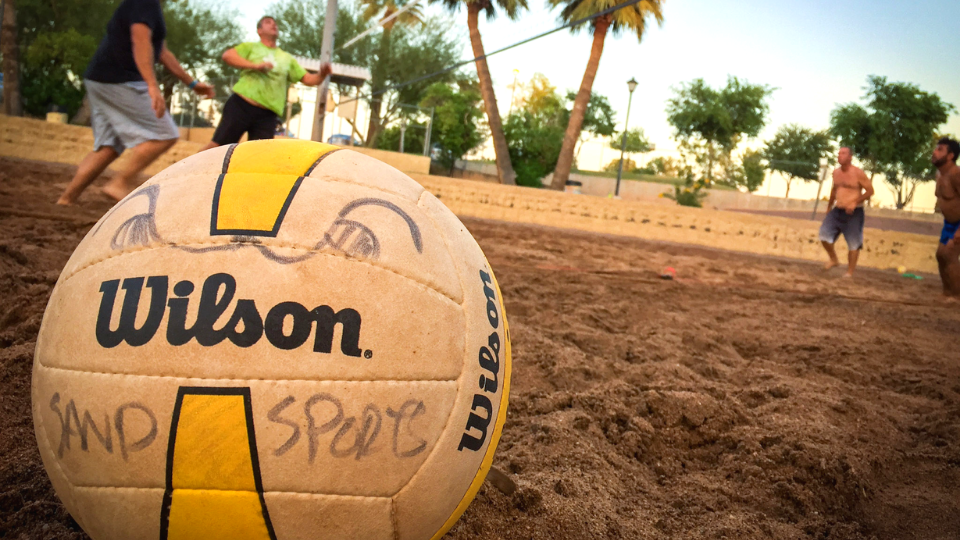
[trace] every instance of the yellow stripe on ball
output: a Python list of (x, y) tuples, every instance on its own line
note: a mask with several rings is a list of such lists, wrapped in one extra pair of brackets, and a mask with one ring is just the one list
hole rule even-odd
[(162, 512), (161, 538), (171, 540), (203, 539), (276, 540), (263, 499), (249, 392), (248, 388), (181, 388), (174, 412), (168, 451), (167, 472), (167, 485)]
[(286, 140), (280, 141), (248, 141), (233, 147), (225, 156), (223, 171), (218, 181), (214, 197), (212, 214), (211, 235), (221, 235), (276, 236), (286, 213), (304, 176), (308, 175), (323, 157), (339, 148), (335, 146), (307, 141)]

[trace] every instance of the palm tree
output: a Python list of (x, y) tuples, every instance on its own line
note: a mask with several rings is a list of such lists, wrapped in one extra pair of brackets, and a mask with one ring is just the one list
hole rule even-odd
[[(384, 23), (376, 62), (373, 67), (371, 85), (373, 92), (381, 91), (386, 83), (386, 71), (390, 61), (391, 35), (394, 25), (398, 23), (408, 26), (423, 24), (423, 12), (420, 6), (415, 5), (409, 8), (399, 15)], [(379, 16), (378, 20), (388, 19), (404, 7), (409, 0), (360, 0), (364, 8), (362, 15), (364, 19), (369, 20)], [(376, 94), (371, 99), (371, 109), (366, 140), (366, 145), (374, 148), (382, 127), (381, 122), (382, 94)]]
[[(642, 39), (648, 17), (652, 15), (658, 24), (662, 24), (662, 0), (642, 0), (637, 3), (596, 18), (592, 22), (593, 42), (591, 52), (581, 85), (575, 99), (551, 185), (552, 189), (563, 190), (570, 173), (574, 156), (574, 150), (579, 137), (607, 33), (611, 28), (615, 36), (626, 30), (635, 31), (639, 42)], [(624, 2), (623, 0), (548, 0), (553, 7), (563, 6), (560, 17), (563, 22), (570, 22), (590, 16)], [(570, 30), (575, 33), (584, 25), (578, 25)]]
[(2, 113), (11, 116), (19, 116), (23, 113), (20, 96), (19, 73), (19, 53), (16, 20), (15, 0), (0, 0), (2, 7), (2, 21), (0, 21), (0, 41), (2, 45), (0, 52), (3, 57), (2, 71), (4, 76), (3, 103)]
[(480, 11), (484, 12), (489, 21), (495, 17), (497, 5), (512, 21), (518, 17), (521, 9), (528, 9), (526, 0), (440, 0), (451, 12), (456, 12), (462, 4), (466, 4), (467, 12), (467, 21), (473, 55), (477, 58), (476, 65), (481, 94), (483, 99), (493, 142), (499, 179), (502, 184), (515, 185), (516, 174), (510, 161), (506, 139), (504, 135), (502, 124), (478, 26)]

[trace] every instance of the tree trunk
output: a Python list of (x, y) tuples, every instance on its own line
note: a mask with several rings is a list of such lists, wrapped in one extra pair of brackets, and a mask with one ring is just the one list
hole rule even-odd
[(789, 199), (789, 194), (792, 181), (792, 178), (788, 178), (786, 181), (786, 188), (785, 199)]
[(586, 110), (591, 96), (592, 88), (602, 53), (606, 34), (611, 21), (610, 14), (597, 19), (594, 28), (592, 49), (584, 75), (574, 103), (555, 169), (551, 188), (557, 190), (563, 190), (570, 174), (573, 162), (575, 146), (579, 138)]
[[(382, 32), (379, 47), (377, 61), (372, 74), (371, 86), (374, 92), (378, 92), (386, 86), (385, 75), (386, 67), (389, 61), (389, 53), (391, 44), (392, 24), (390, 28), (385, 27)], [(383, 94), (378, 94), (371, 97), (370, 106), (370, 115), (368, 125), (367, 135), (365, 139), (365, 145), (371, 148), (375, 147), (377, 141), (382, 130), (381, 120), (382, 100)]]
[[(516, 175), (512, 166), (491, 79), (485, 57), (476, 61), (476, 66), (481, 93), (484, 103), (493, 142), (499, 179), (501, 184), (516, 185), (515, 179)], [(481, 2), (470, 2), (468, 6), (468, 25), (472, 50), (475, 57), (481, 57), (485, 54), (478, 27), (478, 20), (481, 9)]]
[(3, 56), (2, 71), (4, 80), (2, 113), (11, 116), (22, 116), (22, 104), (20, 92), (19, 70), (19, 51), (16, 19), (15, 0), (0, 0), (4, 2), (3, 19), (0, 25), (0, 41), (2, 41), (2, 48), (0, 52)]

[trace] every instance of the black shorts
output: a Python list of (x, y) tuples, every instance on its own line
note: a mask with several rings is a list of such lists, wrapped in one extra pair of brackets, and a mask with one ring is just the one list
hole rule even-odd
[(220, 145), (224, 145), (238, 143), (244, 133), (248, 133), (248, 140), (270, 139), (274, 138), (279, 117), (273, 111), (252, 105), (235, 93), (226, 101), (221, 120), (213, 135), (213, 141)]
[(826, 215), (819, 232), (820, 241), (834, 244), (842, 233), (850, 251), (857, 251), (863, 247), (864, 239), (864, 232), (865, 216), (863, 207), (857, 207), (852, 214), (847, 214), (845, 210), (838, 208), (834, 208)]

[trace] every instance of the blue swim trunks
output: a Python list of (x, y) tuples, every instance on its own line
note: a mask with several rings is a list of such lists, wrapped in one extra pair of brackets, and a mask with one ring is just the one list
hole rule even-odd
[(945, 220), (943, 229), (941, 234), (940, 243), (945, 245), (952, 239), (954, 238), (957, 232), (960, 227), (960, 221), (954, 223), (950, 223)]

